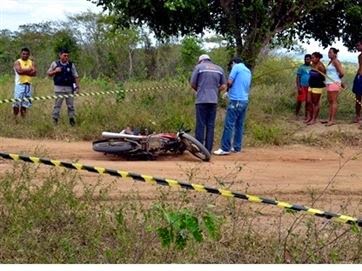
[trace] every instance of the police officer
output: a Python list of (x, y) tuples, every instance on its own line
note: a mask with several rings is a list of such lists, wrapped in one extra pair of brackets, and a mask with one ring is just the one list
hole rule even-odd
[[(56, 96), (72, 94), (76, 91), (79, 93), (79, 77), (75, 65), (69, 59), (69, 51), (66, 49), (61, 49), (59, 53), (59, 60), (51, 63), (50, 67), (47, 72), (49, 77), (53, 77), (55, 94)], [(69, 97), (65, 98), (67, 106), (68, 112), (69, 122), (71, 126), (75, 125), (74, 97)], [(64, 99), (63, 97), (56, 98), (52, 114), (52, 116), (55, 126), (59, 120), (61, 107)]]

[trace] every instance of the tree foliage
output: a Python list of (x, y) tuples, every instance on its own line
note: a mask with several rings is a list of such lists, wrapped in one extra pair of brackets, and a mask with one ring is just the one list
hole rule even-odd
[(356, 40), (361, 39), (361, 29), (362, 19), (361, 12), (362, 0), (300, 0), (219, 0), (213, 1), (199, 0), (96, 0), (93, 2), (107, 10), (116, 17), (115, 24), (120, 27), (127, 27), (132, 24), (141, 25), (146, 25), (153, 30), (158, 38), (163, 38), (177, 35), (201, 34), (205, 30), (212, 30), (221, 35), (231, 43), (235, 45), (235, 53), (242, 56), (253, 67), (257, 57), (262, 48), (276, 40), (286, 45), (290, 45), (292, 40), (297, 38), (301, 39), (314, 38), (324, 45), (330, 44), (337, 38), (341, 38), (348, 48), (352, 49)]

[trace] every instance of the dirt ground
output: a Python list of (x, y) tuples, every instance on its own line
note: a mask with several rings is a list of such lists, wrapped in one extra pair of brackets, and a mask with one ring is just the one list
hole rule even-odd
[[(71, 142), (17, 139), (0, 137), (0, 152), (15, 153), (33, 156), (38, 156), (66, 161), (77, 161), (83, 164), (121, 170), (160, 177), (171, 178), (194, 183), (200, 183), (208, 186), (217, 187), (223, 186), (233, 191), (257, 195), (310, 206), (312, 202), (312, 196), (317, 197), (322, 194), (314, 206), (322, 210), (347, 213), (362, 218), (362, 159), (361, 150), (349, 148), (339, 149), (328, 149), (298, 145), (291, 145), (280, 147), (245, 148), (243, 152), (220, 157), (214, 155), (209, 163), (202, 162), (187, 153), (179, 156), (171, 156), (161, 157), (156, 161), (128, 161), (94, 152), (92, 148), (91, 142)], [(143, 200), (152, 200), (155, 196), (156, 186), (127, 180), (104, 176), (101, 181), (112, 186), (110, 196), (116, 199), (121, 194), (137, 191)], [(81, 172), (87, 183), (92, 184), (99, 181), (99, 176), (93, 173)], [(12, 161), (0, 159), (0, 175), (11, 167)], [(172, 188), (176, 196), (180, 189)], [(52, 170), (48, 166), (43, 165), (44, 170)], [(189, 191), (197, 196), (198, 192)], [(246, 203), (252, 205), (261, 205), (253, 203)]]

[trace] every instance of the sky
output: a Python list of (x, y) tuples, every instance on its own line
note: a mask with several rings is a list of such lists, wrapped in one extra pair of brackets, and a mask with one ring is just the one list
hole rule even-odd
[(19, 25), (49, 21), (61, 21), (66, 20), (66, 15), (73, 15), (90, 10), (94, 12), (102, 12), (101, 8), (90, 2), (85, 0), (1, 0), (0, 7), (0, 29), (8, 29), (12, 31), (16, 31)]
[[(49, 21), (61, 21), (66, 20), (67, 15), (74, 15), (89, 10), (97, 13), (102, 11), (102, 9), (89, 1), (83, 0), (0, 0), (0, 29), (8, 29), (12, 31), (17, 31), (19, 25)], [(345, 61), (357, 63), (357, 52), (348, 52), (347, 48), (343, 46), (341, 42), (336, 42), (330, 46), (340, 49), (339, 58), (341, 61)], [(328, 59), (328, 48), (324, 48), (317, 42), (312, 39), (310, 44), (302, 44), (308, 54), (317, 51), (323, 54), (324, 58), (322, 60), (327, 63)]]

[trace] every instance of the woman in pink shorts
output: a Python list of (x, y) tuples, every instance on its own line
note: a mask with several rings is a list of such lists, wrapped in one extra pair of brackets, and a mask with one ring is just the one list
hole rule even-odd
[(328, 56), (330, 61), (326, 68), (326, 78), (325, 82), (326, 84), (327, 94), (329, 106), (329, 118), (326, 126), (331, 126), (335, 124), (335, 119), (338, 105), (337, 101), (338, 95), (341, 89), (341, 79), (344, 75), (344, 71), (342, 66), (340, 62), (337, 57), (339, 50), (333, 47), (329, 49)]

